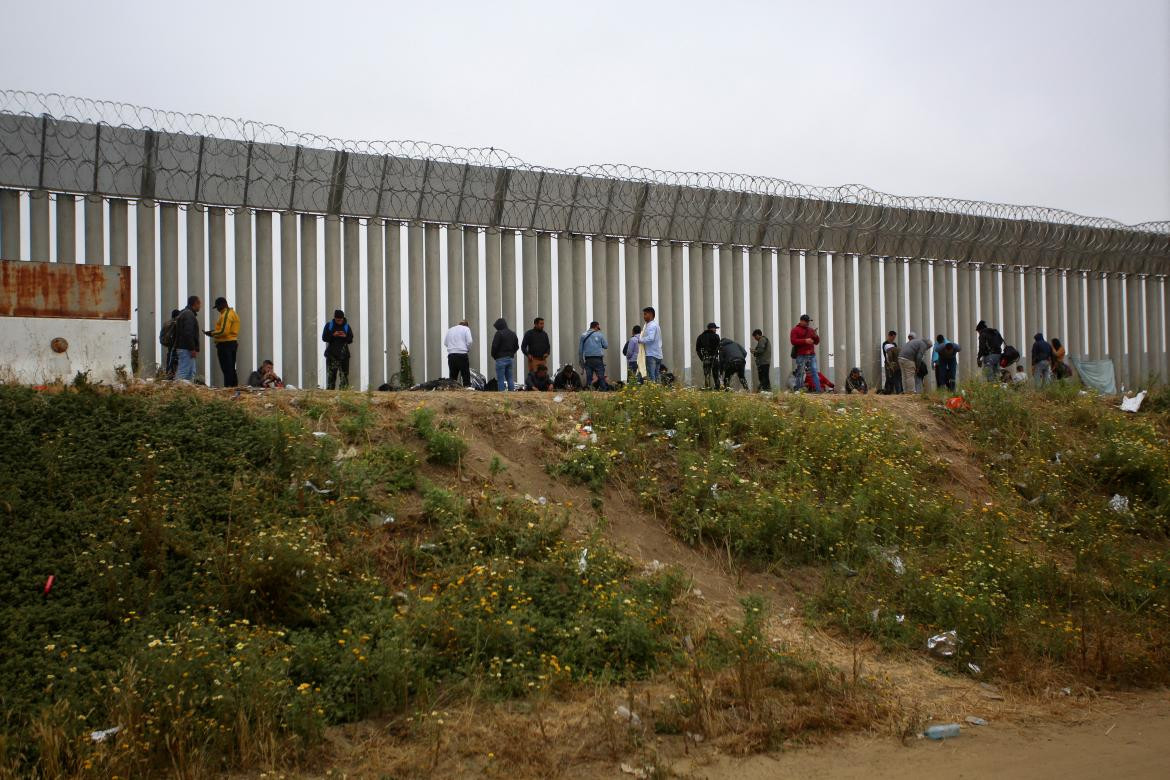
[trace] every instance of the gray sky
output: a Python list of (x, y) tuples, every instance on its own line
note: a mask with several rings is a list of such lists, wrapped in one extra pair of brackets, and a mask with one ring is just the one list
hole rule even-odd
[(677, 170), (719, 170), (780, 177), (808, 184), (860, 183), (896, 194), (938, 195), (1050, 206), (1131, 223), (1170, 218), (1170, 4), (1164, 0), (933, 2), (647, 2), (533, 3), (233, 2), (12, 3), (2, 14), (9, 34), (0, 50), (1, 85), (267, 121), (293, 129), (359, 139), (418, 139), (468, 146), (496, 146), (534, 163), (557, 167), (614, 161)]

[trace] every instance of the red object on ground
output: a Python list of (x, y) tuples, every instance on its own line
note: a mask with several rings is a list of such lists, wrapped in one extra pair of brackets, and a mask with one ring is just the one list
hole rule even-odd
[(961, 411), (970, 410), (971, 406), (966, 400), (959, 396), (956, 396), (949, 399), (945, 402), (945, 407), (951, 411)]
[[(818, 371), (818, 375), (822, 388), (822, 392), (829, 390), (835, 389), (835, 385), (822, 373)], [(805, 381), (806, 389), (810, 391), (814, 389), (811, 373), (805, 373)]]
[(43, 594), (47, 596), (52, 588), (55, 581), (55, 575), (49, 575), (44, 585)]

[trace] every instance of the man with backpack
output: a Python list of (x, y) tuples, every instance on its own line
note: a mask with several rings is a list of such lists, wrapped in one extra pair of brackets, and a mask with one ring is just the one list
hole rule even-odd
[(353, 341), (354, 335), (342, 310), (338, 309), (334, 313), (333, 319), (326, 323), (322, 332), (322, 339), (327, 345), (325, 350), (327, 389), (348, 389), (348, 373), (350, 357), (350, 345)]
[(174, 379), (177, 367), (178, 357), (178, 351), (176, 347), (176, 339), (178, 320), (180, 313), (180, 309), (174, 309), (171, 313), (170, 319), (165, 323), (160, 331), (160, 343), (164, 348), (164, 375), (167, 380)]
[(638, 375), (638, 365), (637, 361), (639, 345), (640, 341), (639, 336), (642, 330), (641, 326), (635, 325), (632, 329), (632, 335), (622, 347), (622, 352), (626, 359), (627, 365), (627, 382), (633, 382), (640, 378)]
[(892, 330), (887, 333), (886, 339), (881, 346), (882, 362), (885, 380), (882, 391), (883, 394), (901, 394), (903, 390), (900, 367), (898, 363), (900, 348), (896, 342), (897, 332)]
[(935, 373), (936, 385), (939, 389), (946, 387), (951, 390), (955, 390), (955, 385), (957, 370), (957, 353), (961, 351), (960, 345), (945, 338), (943, 334), (937, 334), (932, 357)]
[(696, 352), (701, 362), (704, 376), (704, 388), (719, 390), (720, 386), (720, 371), (719, 366), (720, 344), (720, 338), (717, 332), (718, 328), (717, 323), (709, 322), (704, 331), (696, 338)]
[(996, 382), (999, 377), (1000, 365), (1003, 354), (1004, 340), (999, 331), (987, 325), (983, 319), (977, 323), (976, 329), (978, 340), (977, 363), (983, 368), (986, 380), (990, 382)]

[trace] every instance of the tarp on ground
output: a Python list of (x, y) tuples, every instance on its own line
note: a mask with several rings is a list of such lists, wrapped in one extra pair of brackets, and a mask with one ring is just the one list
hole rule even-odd
[(1117, 394), (1114, 366), (1112, 360), (1085, 361), (1070, 357), (1069, 360), (1075, 369), (1083, 384), (1094, 389), (1103, 394), (1112, 395)]

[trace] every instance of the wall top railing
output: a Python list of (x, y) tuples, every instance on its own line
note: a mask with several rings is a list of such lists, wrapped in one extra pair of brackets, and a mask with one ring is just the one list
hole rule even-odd
[(861, 186), (811, 187), (780, 179), (723, 173), (679, 173), (616, 164), (560, 169), (531, 165), (499, 149), (454, 147), (415, 141), (360, 142), (292, 132), (276, 125), (49, 94), (0, 90), (0, 187), (260, 209), (474, 225), (488, 227), (978, 262), (1160, 274), (1170, 273), (1170, 221), (1126, 225), (1110, 219), (1087, 217), (1056, 209), (947, 198), (894, 196)]

